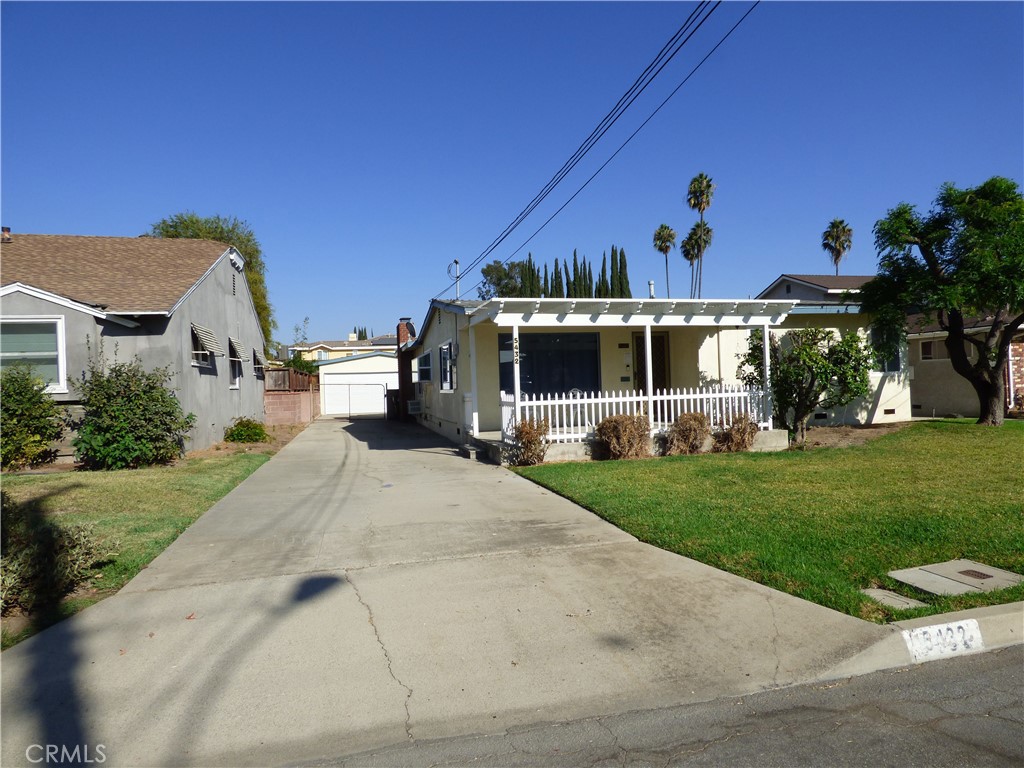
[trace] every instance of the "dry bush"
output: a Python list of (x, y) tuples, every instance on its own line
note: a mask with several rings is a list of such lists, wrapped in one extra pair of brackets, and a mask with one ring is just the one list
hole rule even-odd
[(596, 439), (606, 450), (609, 459), (641, 458), (651, 456), (650, 439), (650, 422), (645, 414), (626, 415), (622, 414), (603, 419), (597, 426), (595, 432)]
[(543, 462), (548, 446), (546, 439), (549, 429), (549, 424), (547, 420), (534, 421), (533, 419), (525, 419), (517, 422), (513, 432), (515, 440), (515, 444), (506, 448), (506, 460), (511, 464), (517, 466), (533, 466)]
[(746, 415), (741, 415), (735, 419), (732, 425), (728, 428), (714, 433), (712, 452), (735, 452), (748, 451), (752, 448), (755, 437), (759, 431), (759, 426)]
[(665, 455), (683, 455), (700, 453), (706, 440), (711, 434), (710, 423), (706, 415), (702, 413), (686, 413), (679, 416), (669, 428), (665, 442)]

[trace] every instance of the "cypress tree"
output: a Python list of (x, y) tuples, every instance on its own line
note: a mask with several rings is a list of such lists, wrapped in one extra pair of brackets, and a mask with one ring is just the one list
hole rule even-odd
[(618, 252), (613, 244), (611, 252), (611, 263), (610, 292), (610, 297), (615, 298), (621, 298), (621, 286), (619, 274)]
[(566, 293), (566, 298), (575, 298), (573, 281), (569, 271), (568, 261), (563, 263), (563, 268), (565, 273)]
[(573, 298), (578, 298), (582, 297), (580, 271), (576, 248), (573, 252), (573, 275), (572, 279), (573, 285)]
[(609, 298), (611, 294), (609, 288), (607, 266), (607, 252), (603, 253), (602, 264), (599, 281), (596, 291), (596, 296), (599, 298)]
[(620, 267), (619, 272), (621, 285), (622, 295), (623, 298), (632, 298), (632, 295), (629, 281), (627, 264), (625, 250), (620, 248), (619, 252), (620, 262)]
[(595, 287), (593, 277), (592, 264), (584, 260), (586, 267), (586, 287), (587, 289), (586, 296), (592, 298), (595, 296)]
[(544, 266), (543, 281), (542, 289), (544, 298), (550, 298), (550, 290), (549, 275), (548, 266), (546, 263)]

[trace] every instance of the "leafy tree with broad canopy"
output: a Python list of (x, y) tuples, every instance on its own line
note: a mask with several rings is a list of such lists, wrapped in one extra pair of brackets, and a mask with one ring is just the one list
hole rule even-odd
[[(973, 386), (979, 400), (979, 424), (1002, 425), (1004, 416), (1004, 377), (1007, 367), (1010, 343), (1024, 324), (1024, 199), (1016, 182), (997, 176), (974, 188), (960, 189), (948, 182), (941, 187), (932, 210), (923, 216), (910, 204), (900, 203), (874, 226), (875, 244), (879, 254), (878, 276), (860, 289), (863, 310), (873, 314), (873, 339), (879, 355), (891, 355), (906, 341), (908, 313), (922, 312), (923, 322), (936, 321), (947, 334), (944, 343), (953, 369)], [(982, 319), (982, 333), (967, 332), (974, 319)], [(967, 353), (970, 346), (978, 353), (973, 363)]]
[[(788, 331), (781, 338), (769, 333), (770, 386), (775, 424), (785, 428), (797, 444), (804, 445), (807, 420), (818, 409), (826, 410), (846, 405), (855, 399), (869, 395), (869, 373), (872, 363), (872, 354), (857, 332), (838, 337), (831, 329), (809, 328)], [(748, 387), (759, 390), (763, 385), (764, 370), (763, 333), (755, 329), (751, 334), (747, 352), (740, 355), (739, 378)]]
[(265, 281), (265, 265), (261, 247), (252, 230), (246, 222), (233, 217), (212, 216), (203, 218), (190, 210), (161, 220), (152, 226), (148, 236), (168, 238), (206, 239), (225, 243), (235, 248), (244, 260), (244, 271), (265, 343), (269, 348), (273, 331), (277, 326), (271, 306)]

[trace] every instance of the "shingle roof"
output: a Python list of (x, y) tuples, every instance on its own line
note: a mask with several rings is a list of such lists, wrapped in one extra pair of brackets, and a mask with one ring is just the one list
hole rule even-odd
[(130, 314), (134, 312), (168, 312), (230, 247), (225, 244), (207, 240), (150, 238), (15, 234), (10, 242), (0, 244), (0, 284), (19, 282), (89, 305), (101, 307), (114, 314)]
[(853, 290), (861, 288), (865, 283), (873, 279), (874, 275), (865, 276), (861, 275), (815, 275), (785, 274), (781, 278), (788, 278), (822, 287), (827, 290)]
[(380, 346), (395, 346), (397, 343), (397, 334), (391, 334), (389, 335), (379, 335), (367, 339), (355, 340), (320, 340), (306, 343), (290, 345), (294, 349), (301, 349), (305, 350), (314, 348), (318, 346), (324, 346), (332, 349), (347, 348), (362, 348)]

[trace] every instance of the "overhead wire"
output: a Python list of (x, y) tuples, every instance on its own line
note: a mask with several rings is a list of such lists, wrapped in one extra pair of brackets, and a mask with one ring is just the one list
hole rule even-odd
[[(464, 274), (474, 269), (488, 256), (527, 218), (590, 151), (680, 51), (723, 1), (719, 0), (713, 4), (708, 0), (702, 0), (649, 64), (571, 156), (528, 204), (484, 250), (466, 266)], [(438, 297), (453, 286), (454, 281), (433, 297)]]
[[(626, 139), (604, 163), (536, 230), (515, 250), (500, 263), (506, 264), (525, 247), (587, 187), (603, 170), (661, 110), (714, 53), (731, 35), (755, 8), (760, 4), (761, 0), (756, 0), (751, 6), (718, 42), (690, 71), (686, 76), (632, 133)], [(475, 290), (485, 281), (481, 279), (468, 290)]]

